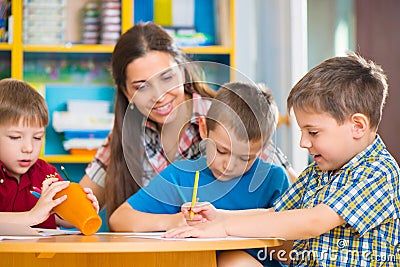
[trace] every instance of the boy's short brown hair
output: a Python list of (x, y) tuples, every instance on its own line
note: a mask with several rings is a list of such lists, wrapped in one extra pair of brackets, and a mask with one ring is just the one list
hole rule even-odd
[(0, 125), (18, 125), (21, 119), (23, 120), (23, 124), (27, 126), (32, 125), (43, 127), (47, 126), (48, 122), (48, 111), (46, 103), (43, 97), (33, 88), (25, 82), (14, 79), (9, 78), (0, 80)]
[(269, 141), (277, 125), (278, 113), (277, 107), (273, 97), (272, 93), (265, 85), (261, 84), (238, 82), (231, 82), (221, 86), (212, 102), (209, 110), (207, 114), (207, 118), (206, 122), (208, 131), (213, 130), (217, 123), (234, 131), (238, 138), (245, 140), (262, 140), (264, 144)]
[(306, 111), (327, 112), (341, 124), (350, 117), (353, 113), (361, 113), (367, 116), (370, 121), (370, 128), (377, 130), (381, 119), (383, 106), (384, 106), (388, 91), (388, 87), (386, 77), (381, 67), (371, 61), (367, 61), (360, 56), (354, 53), (350, 53), (347, 57), (336, 57), (326, 60), (309, 71), (292, 89), (287, 100), (287, 106), (289, 111), (294, 108)]

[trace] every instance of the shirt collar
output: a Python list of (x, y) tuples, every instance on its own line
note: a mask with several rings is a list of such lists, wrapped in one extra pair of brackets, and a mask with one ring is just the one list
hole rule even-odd
[(385, 146), (382, 140), (379, 135), (377, 135), (374, 141), (366, 148), (358, 154), (342, 167), (343, 168), (348, 168), (357, 164), (361, 159), (366, 158), (377, 156), (384, 148), (385, 150)]
[[(28, 172), (21, 175), (19, 181), (18, 181), (20, 190), (21, 189), (27, 187), (29, 187), (31, 184), (30, 177), (30, 173), (34, 166), (32, 166), (28, 171)], [(3, 177), (12, 180), (16, 180), (17, 182), (17, 179), (12, 175), (10, 173), (6, 168), (4, 165), (4, 163), (0, 162), (0, 171), (3, 173)]]
[(7, 178), (12, 178), (16, 179), (12, 176), (14, 175), (11, 175), (4, 165), (4, 163), (2, 162), (0, 162), (0, 170), (3, 172), (4, 176), (9, 177)]

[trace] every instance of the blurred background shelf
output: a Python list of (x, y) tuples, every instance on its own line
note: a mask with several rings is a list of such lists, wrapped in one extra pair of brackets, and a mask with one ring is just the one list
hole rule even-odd
[(7, 43), (0, 43), (0, 51), (11, 51), (12, 47), (12, 45)]
[(182, 47), (182, 49), (185, 53), (192, 54), (231, 54), (234, 52), (232, 47), (222, 46), (216, 45), (214, 46), (206, 46), (186, 47)]
[[(10, 77), (27, 81), (44, 96), (48, 104), (51, 117), (53, 111), (61, 111), (65, 109), (65, 102), (69, 99), (78, 99), (82, 96), (86, 99), (107, 99), (112, 102), (108, 89), (102, 89), (103, 93), (92, 95), (86, 91), (93, 86), (113, 88), (113, 84), (109, 70), (109, 66), (114, 48), (114, 44), (84, 44), (81, 33), (82, 23), (82, 12), (87, 12), (88, 6), (95, 7), (92, 0), (55, 0), (52, 4), (58, 11), (53, 13), (61, 14), (59, 20), (65, 19), (65, 30), (60, 38), (60, 44), (40, 42), (40, 35), (29, 36), (35, 32), (26, 32), (39, 23), (31, 17), (44, 12), (37, 9), (38, 2), (31, 0), (10, 0), (11, 5), (9, 10), (10, 20), (8, 31), (11, 41), (0, 42), (0, 79)], [(197, 46), (189, 45), (181, 46), (182, 50), (194, 60), (214, 62), (233, 67), (235, 66), (234, 53), (234, 0), (169, 0), (165, 1), (131, 0), (122, 0), (118, 2), (112, 1), (112, 5), (119, 4), (120, 24), (120, 34), (126, 31), (139, 21), (154, 21), (170, 31), (171, 27), (179, 30), (183, 23), (192, 23), (192, 29), (211, 37), (210, 45)], [(92, 160), (93, 154), (72, 155), (62, 148), (63, 137), (49, 125), (46, 129), (46, 134), (41, 158), (56, 165), (69, 164), (71, 168), (76, 170), (75, 176), (83, 175), (83, 168)], [(232, 74), (228, 72), (218, 73), (212, 68), (209, 76), (223, 78), (220, 82), (232, 80)], [(177, 7), (180, 11), (183, 6), (192, 10), (194, 14), (189, 18), (185, 12), (180, 12), (180, 16), (177, 21), (173, 12)], [(103, 6), (106, 0), (96, 2), (99, 8)], [(46, 23), (42, 21), (40, 31), (45, 31)], [(99, 10), (99, 20), (103, 17), (100, 12), (105, 10)], [(43, 41), (47, 38), (46, 34), (42, 34)], [(163, 6), (168, 1), (169, 7)], [(180, 36), (171, 35), (176, 39)], [(49, 97), (50, 87), (52, 96)], [(64, 26), (64, 21), (59, 23)], [(53, 97), (58, 95), (62, 97)]]
[(68, 44), (64, 45), (24, 45), (23, 47), (23, 51), (26, 52), (41, 52), (45, 51), (47, 52), (70, 53), (112, 53), (114, 46), (112, 45), (99, 45), (101, 44), (96, 45), (74, 44)]
[(48, 162), (57, 163), (82, 163), (86, 164), (90, 162), (93, 158), (93, 155), (71, 155), (67, 154), (69, 155), (44, 155), (40, 156), (40, 158)]

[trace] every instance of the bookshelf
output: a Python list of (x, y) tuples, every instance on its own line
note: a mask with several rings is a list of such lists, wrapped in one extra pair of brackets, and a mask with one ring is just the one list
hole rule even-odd
[[(113, 49), (113, 45), (108, 45), (96, 44), (97, 45), (81, 44), (49, 45), (43, 44), (39, 45), (27, 44), (23, 43), (23, 1), (19, 0), (11, 0), (11, 14), (13, 17), (13, 22), (12, 33), (13, 39), (11, 43), (0, 43), (0, 65), (8, 67), (5, 71), (0, 68), (0, 78), (10, 77), (24, 80), (30, 83), (35, 87), (36, 84), (46, 84), (46, 80), (37, 81), (41, 75), (27, 75), (27, 68), (34, 66), (38, 58), (48, 56), (55, 61), (60, 61), (73, 60), (77, 58), (92, 60), (96, 63), (97, 58), (105, 63), (109, 63)], [(212, 1), (220, 1), (229, 6), (228, 10), (224, 10), (225, 27), (228, 25), (229, 34), (223, 33), (230, 38), (226, 45), (219, 45), (188, 47), (182, 47), (182, 50), (188, 54), (195, 60), (208, 60), (212, 61), (215, 59), (227, 65), (235, 67), (234, 56), (234, 0), (209, 0)], [(46, 151), (45, 144), (43, 150), (41, 158), (51, 163), (85, 164), (91, 161), (93, 156), (89, 155), (71, 155), (66, 152), (53, 154)], [(134, 0), (121, 0), (121, 31), (124, 32), (130, 28), (134, 23), (135, 10), (134, 9)], [(105, 82), (112, 86), (111, 76), (108, 74), (108, 81), (101, 81), (98, 83)], [(82, 1), (74, 0), (65, 0), (79, 3), (82, 7)], [(44, 143), (54, 142), (54, 140), (48, 140), (47, 135)], [(83, 0), (83, 2), (89, 2), (89, 0)], [(44, 90), (42, 87), (37, 90)], [(229, 79), (232, 79), (232, 73)], [(52, 101), (47, 98), (46, 101)]]

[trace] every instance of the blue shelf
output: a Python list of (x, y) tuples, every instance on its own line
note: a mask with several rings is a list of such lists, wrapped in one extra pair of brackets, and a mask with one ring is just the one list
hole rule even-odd
[(50, 119), (49, 124), (46, 128), (46, 136), (44, 154), (49, 155), (55, 154), (59, 155), (68, 154), (64, 149), (62, 145), (64, 138), (63, 134), (55, 132), (52, 126), (52, 113), (55, 111), (67, 111), (67, 100), (104, 100), (110, 102), (110, 113), (113, 109), (114, 99), (114, 88), (110, 86), (65, 84), (47, 84), (45, 87), (45, 98), (48, 105)]

